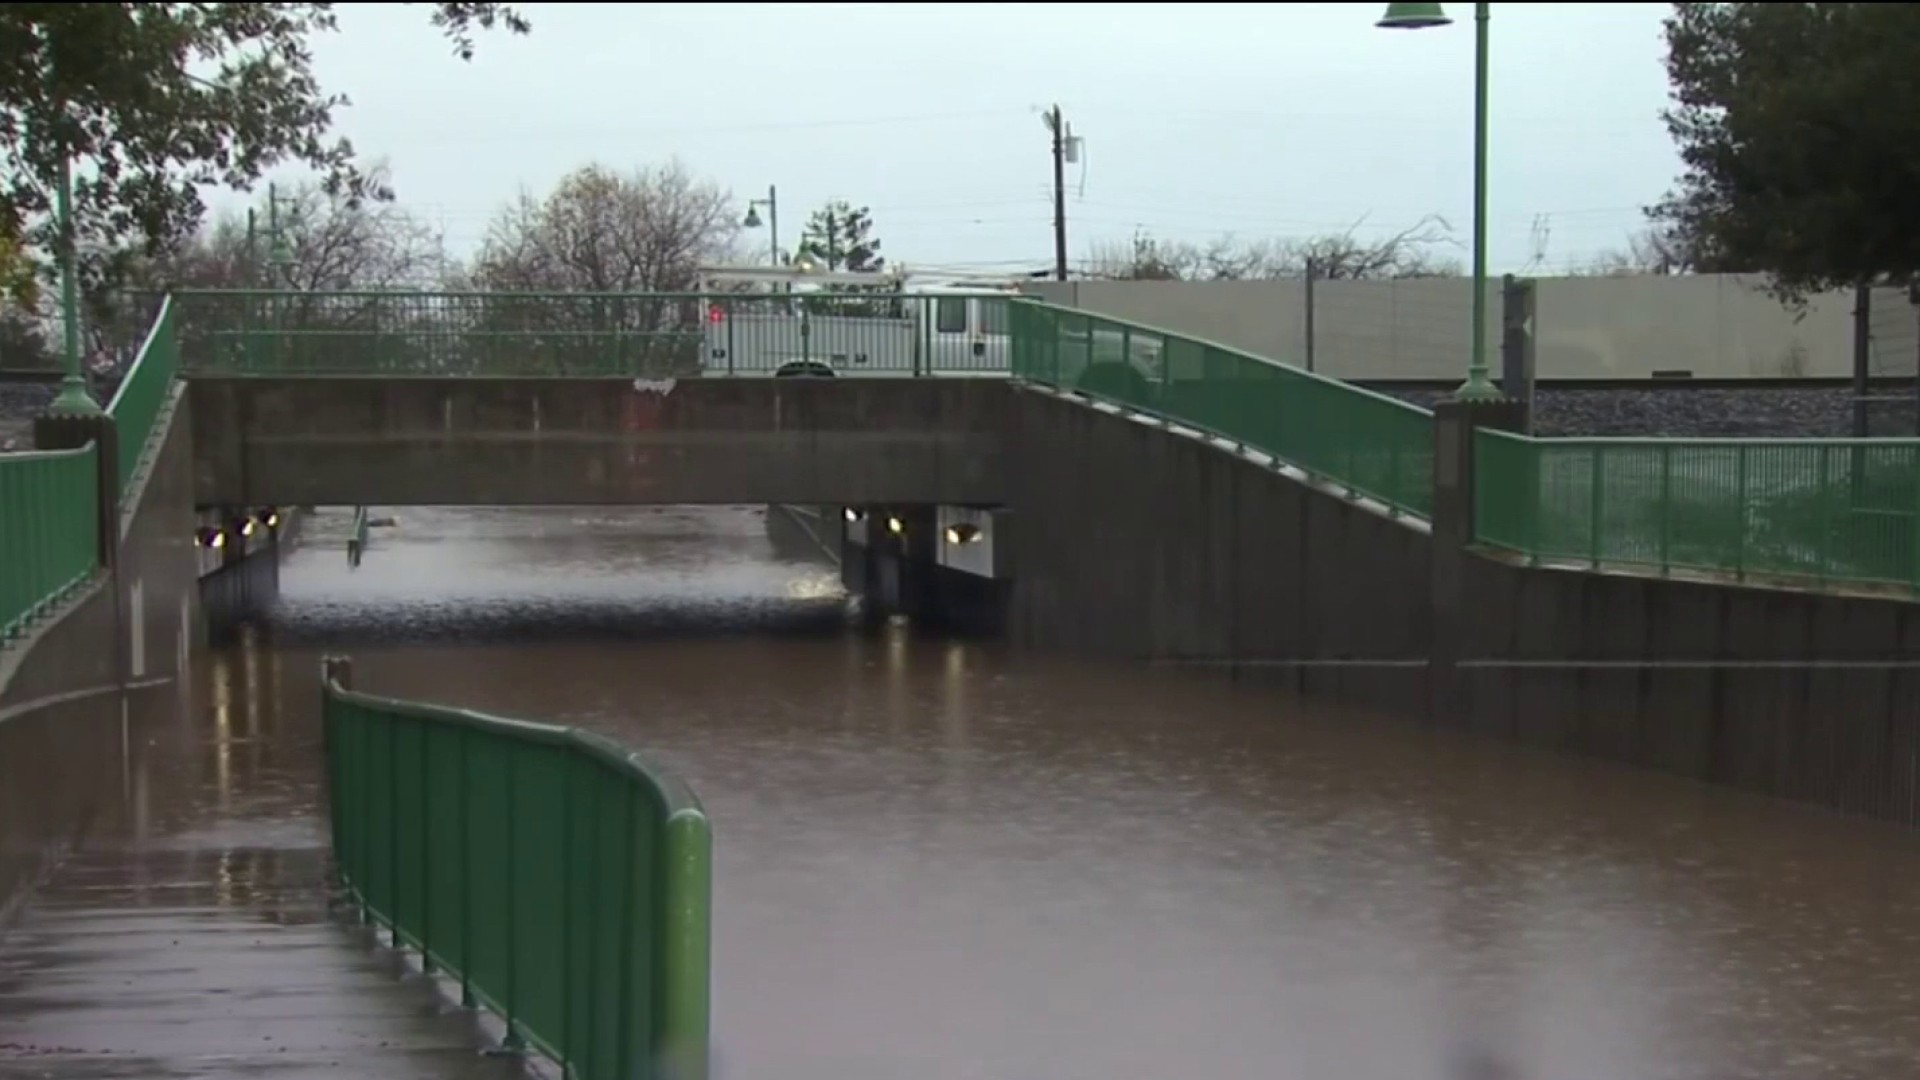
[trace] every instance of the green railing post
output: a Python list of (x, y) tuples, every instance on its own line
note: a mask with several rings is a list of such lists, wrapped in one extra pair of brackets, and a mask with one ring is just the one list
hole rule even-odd
[(1601, 565), (1604, 543), (1603, 533), (1604, 511), (1604, 451), (1598, 444), (1590, 447), (1590, 497), (1588, 541), (1590, 566), (1597, 568)]
[(1670, 576), (1671, 568), (1672, 478), (1673, 455), (1671, 445), (1662, 445), (1657, 451), (1660, 470), (1660, 492), (1656, 506), (1656, 516), (1658, 520), (1658, 543), (1660, 570), (1662, 576)]
[(664, 905), (661, 976), (663, 984), (658, 993), (662, 1005), (661, 1040), (665, 1067), (659, 1075), (675, 1078), (707, 1077), (710, 1045), (710, 906), (695, 899), (704, 893), (711, 876), (711, 840), (705, 816), (685, 811), (673, 814), (666, 823), (662, 879)]
[(1737, 486), (1735, 510), (1737, 516), (1735, 532), (1737, 548), (1735, 567), (1736, 580), (1744, 581), (1746, 573), (1750, 516), (1748, 512), (1748, 445), (1743, 443), (1736, 448)]
[(1832, 467), (1832, 456), (1826, 447), (1816, 448), (1819, 460), (1819, 496), (1820, 538), (1814, 549), (1817, 561), (1816, 579), (1823, 584), (1827, 581), (1836, 531), (1833, 518), (1834, 504), (1831, 475)]
[[(505, 1028), (500, 1050), (509, 1054), (522, 1052), (526, 1043), (519, 1030), (518, 969), (519, 938), (517, 878), (510, 874), (507, 879), (506, 916), (506, 954), (504, 995), (503, 999)], [(507, 759), (507, 825), (504, 859), (509, 868), (517, 865), (517, 835), (518, 809), (517, 756), (509, 755)]]
[(1910, 526), (1911, 542), (1909, 550), (1910, 576), (1910, 588), (1916, 595), (1920, 595), (1920, 443), (1907, 447), (1906, 466), (1911, 486), (1910, 504), (1911, 508)]
[(1541, 443), (1525, 436), (1516, 435), (1511, 437), (1520, 441), (1527, 451), (1528, 475), (1528, 499), (1526, 504), (1529, 565), (1539, 565), (1541, 550), (1541, 535), (1542, 501), (1544, 497), (1542, 470), (1544, 455)]
[(572, 1032), (573, 1000), (573, 944), (572, 937), (573, 883), (576, 861), (573, 845), (573, 801), (579, 786), (572, 774), (572, 759), (567, 757), (566, 780), (560, 799), (561, 835), (560, 839), (561, 867), (558, 884), (560, 894), (561, 926), (560, 973), (560, 1015), (559, 1064), (561, 1077), (571, 1076), (569, 1053)]
[[(354, 865), (355, 891), (359, 900), (361, 926), (369, 928), (377, 941), (378, 928), (376, 915), (368, 892), (370, 884), (370, 856), (374, 826), (371, 785), (363, 778), (355, 783), (356, 800), (361, 804), (361, 834)], [(356, 725), (360, 730), (360, 763), (364, 769), (373, 758), (374, 725), (364, 721)]]
[[(623, 835), (629, 841), (623, 845), (622, 886), (619, 895), (619, 910), (629, 913), (619, 923), (619, 998), (624, 1004), (634, 1000), (634, 953), (637, 931), (644, 923), (635, 913), (638, 897), (635, 882), (639, 868), (635, 839), (640, 833), (638, 792), (627, 788)], [(638, 1071), (634, 1067), (637, 1054), (633, 1036), (637, 1018), (622, 1010), (617, 1028), (617, 1066), (625, 1074), (632, 1075)]]
[(461, 726), (456, 734), (461, 763), (458, 780), (460, 853), (458, 867), (461, 898), (461, 922), (460, 1007), (472, 1010), (478, 1006), (471, 975), (474, 964), (474, 888), (472, 872), (472, 853), (476, 842), (472, 825), (470, 776), (473, 768), (470, 744), (474, 736), (470, 729)]
[(434, 854), (433, 831), (430, 824), (433, 819), (431, 769), (432, 750), (434, 743), (430, 727), (423, 723), (419, 725), (419, 814), (422, 869), (420, 895), (421, 914), (420, 947), (423, 974), (430, 975), (435, 973), (433, 921), (433, 880)]
[(385, 725), (387, 740), (389, 791), (389, 840), (387, 885), (391, 895), (388, 904), (388, 926), (391, 948), (397, 952), (404, 952), (401, 922), (406, 915), (401, 903), (403, 892), (400, 886), (400, 853), (402, 838), (402, 821), (400, 787), (398, 741), (399, 724), (391, 722)]

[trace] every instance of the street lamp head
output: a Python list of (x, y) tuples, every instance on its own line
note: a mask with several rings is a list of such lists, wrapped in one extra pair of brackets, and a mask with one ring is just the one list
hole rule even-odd
[(757, 211), (757, 205), (750, 204), (746, 215), (742, 223), (743, 227), (748, 228), (756, 228), (761, 227), (762, 221)]
[(1441, 3), (1390, 3), (1385, 13), (1376, 23), (1376, 27), (1387, 29), (1422, 29), (1450, 25), (1453, 20), (1444, 13)]

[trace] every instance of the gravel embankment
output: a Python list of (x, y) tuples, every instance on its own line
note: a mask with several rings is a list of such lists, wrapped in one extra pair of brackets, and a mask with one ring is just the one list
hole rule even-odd
[[(1777, 386), (1738, 387), (1669, 385), (1570, 389), (1544, 386), (1536, 390), (1535, 413), (1536, 434), (1544, 436), (1834, 438), (1852, 434), (1852, 394), (1849, 386)], [(1871, 434), (1890, 437), (1915, 437), (1914, 405), (1909, 402), (1875, 403), (1870, 410)], [(1396, 397), (1426, 407), (1449, 396), (1447, 390), (1378, 387)]]

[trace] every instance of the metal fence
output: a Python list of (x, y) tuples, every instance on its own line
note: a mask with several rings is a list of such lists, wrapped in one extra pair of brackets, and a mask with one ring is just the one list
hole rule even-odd
[(1920, 591), (1920, 440), (1711, 440), (1537, 439), (1483, 429), (1476, 434), (1475, 534), (1479, 542), (1542, 560), (1642, 569), (1699, 571), (1818, 584), (1902, 585)]
[(1009, 351), (1007, 297), (854, 292), (789, 294), (401, 293), (237, 292), (178, 293), (180, 337), (190, 372), (231, 375), (630, 377), (654, 379), (726, 375), (821, 374), (842, 375), (1006, 374)]
[(1400, 512), (1426, 518), (1432, 507), (1433, 421), (1429, 412), (1394, 399), (1209, 342), (1031, 300), (1021, 300), (1013, 308), (1014, 376), (1022, 379), (1103, 399), (1247, 446)]
[(13, 639), (91, 578), (97, 565), (99, 489), (97, 443), (75, 450), (10, 453), (0, 456), (0, 643)]
[(460, 710), (382, 698), (352, 691), (347, 662), (332, 658), (322, 675), (335, 856), (341, 877), (368, 920), (391, 931), (396, 946), (417, 949), (428, 968), (459, 980), (465, 1004), (487, 1007), (505, 1020), (510, 1044), (532, 1046), (577, 1080), (705, 1080), (709, 1047), (710, 830), (699, 803), (687, 788), (611, 742), (573, 729), (512, 721)]
[(121, 493), (130, 492), (135, 476), (151, 446), (160, 412), (171, 390), (178, 367), (178, 345), (173, 317), (173, 301), (169, 298), (162, 301), (141, 347), (106, 410), (115, 423), (117, 439), (117, 471)]

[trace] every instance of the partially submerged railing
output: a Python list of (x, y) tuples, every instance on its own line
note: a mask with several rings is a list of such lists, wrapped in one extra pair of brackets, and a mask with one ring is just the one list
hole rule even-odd
[(99, 469), (97, 444), (91, 443), (78, 450), (0, 453), (0, 644), (25, 632), (34, 619), (44, 616), (90, 578), (99, 564)]
[(1426, 518), (1432, 507), (1433, 420), (1430, 412), (1392, 398), (1202, 340), (1032, 300), (1021, 300), (1013, 305), (1014, 373), (1017, 378), (1102, 399), (1252, 448), (1314, 476), (1383, 503), (1393, 511)]
[(459, 980), (464, 1004), (485, 1006), (505, 1020), (509, 1046), (531, 1045), (580, 1080), (705, 1080), (709, 1029), (710, 837), (708, 821), (691, 790), (606, 739), (572, 729), (496, 718), (462, 710), (376, 697), (351, 690), (348, 662), (331, 658), (322, 677), (335, 854), (341, 879), (368, 920), (391, 931), (395, 946), (418, 950), (427, 969)]
[(1660, 572), (1693, 571), (1807, 584), (1901, 586), (1920, 592), (1920, 440), (1737, 440), (1537, 439), (1483, 429), (1475, 437), (1475, 536), (1480, 543), (1542, 561)]
[(622, 377), (651, 379), (787, 373), (844, 375), (1006, 374), (1008, 363), (1008, 297), (978, 294), (914, 294), (868, 291), (797, 293), (603, 293), (567, 292), (481, 293), (190, 291), (175, 295), (189, 371), (207, 375), (399, 377)]

